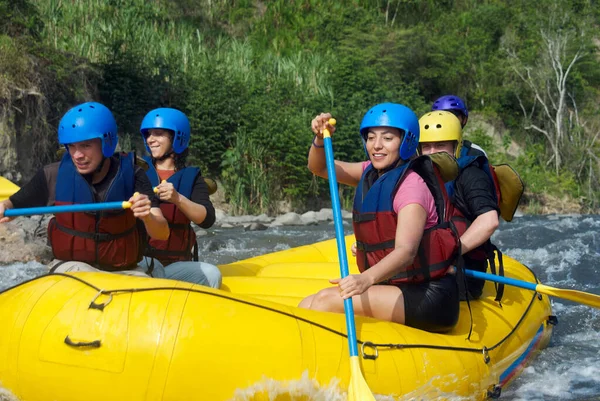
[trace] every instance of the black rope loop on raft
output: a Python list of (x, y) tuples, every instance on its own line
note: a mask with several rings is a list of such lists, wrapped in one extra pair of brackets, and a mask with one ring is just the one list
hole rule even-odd
[[(246, 300), (235, 298), (225, 294), (221, 294), (199, 289), (175, 287), (130, 288), (111, 290), (103, 290), (80, 278), (64, 273), (53, 273), (53, 275), (61, 275), (80, 282), (85, 285), (94, 289), (99, 292), (95, 296), (94, 301), (101, 295), (105, 295), (109, 296), (109, 300), (103, 305), (106, 306), (112, 300), (112, 296), (122, 293), (137, 293), (153, 291), (165, 291), (163, 290), (193, 292), (225, 299), (265, 310), (295, 319), (342, 337), (347, 338), (347, 334), (327, 326), (293, 314), (264, 305), (259, 304)], [(357, 342), (361, 346), (362, 356), (365, 359), (376, 359), (379, 354), (378, 348), (399, 349), (431, 349), (449, 351), (479, 353), (483, 355), (483, 359), (486, 364), (490, 362), (490, 358), (488, 352), (497, 348), (501, 345), (517, 330), (532, 307), (534, 302), (537, 298), (537, 292), (533, 292), (531, 300), (518, 322), (508, 334), (493, 346), (477, 348), (448, 346), (424, 344), (375, 343), (358, 339)], [(367, 354), (363, 351), (366, 347), (370, 348), (374, 350), (374, 354)], [(97, 309), (102, 310), (105, 308), (98, 308)]]

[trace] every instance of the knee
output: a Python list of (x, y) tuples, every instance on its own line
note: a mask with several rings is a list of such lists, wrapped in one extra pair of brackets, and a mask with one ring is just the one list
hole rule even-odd
[(312, 297), (312, 301), (310, 305), (310, 309), (319, 311), (340, 312), (340, 306), (343, 310), (343, 300), (340, 296), (339, 291), (336, 286), (335, 288), (328, 288), (320, 291)]
[(209, 287), (217, 289), (221, 288), (222, 280), (222, 274), (217, 266), (206, 263), (202, 263), (202, 270), (206, 278)]

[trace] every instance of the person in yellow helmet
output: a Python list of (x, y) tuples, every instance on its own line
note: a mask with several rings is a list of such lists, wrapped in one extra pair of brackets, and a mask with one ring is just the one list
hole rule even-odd
[[(463, 143), (461, 122), (453, 113), (439, 110), (430, 112), (421, 117), (419, 121), (421, 134), (419, 144), (421, 154), (428, 155), (440, 152), (445, 152), (456, 157), (460, 171), (459, 176), (453, 181), (446, 183), (446, 189), (454, 204), (463, 214), (470, 223), (469, 227), (461, 236), (461, 249), (465, 267), (474, 270), (485, 272), (489, 263), (492, 270), (495, 271), (494, 256), (495, 248), (489, 239), (499, 226), (499, 215), (498, 196), (495, 189), (494, 180), (487, 158), (484, 153), (474, 154), (469, 155), (462, 151)], [(459, 280), (459, 287), (466, 282), (467, 290), (461, 288), (461, 299), (476, 299), (481, 297), (484, 281), (468, 278), (464, 280)], [(502, 289), (500, 287), (497, 299), (500, 298)]]

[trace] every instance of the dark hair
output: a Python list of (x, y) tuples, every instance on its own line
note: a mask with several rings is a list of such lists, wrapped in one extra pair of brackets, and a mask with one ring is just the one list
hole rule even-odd
[(189, 153), (189, 149), (187, 147), (183, 152), (179, 154), (175, 154), (174, 158), (175, 160), (175, 171), (179, 171), (184, 169), (185, 167), (186, 169), (186, 160)]

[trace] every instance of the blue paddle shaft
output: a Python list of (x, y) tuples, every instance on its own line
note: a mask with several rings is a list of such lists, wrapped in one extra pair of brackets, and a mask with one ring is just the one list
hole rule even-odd
[(4, 215), (6, 217), (27, 216), (45, 214), (53, 214), (71, 212), (90, 212), (95, 211), (116, 210), (126, 208), (126, 202), (107, 202), (105, 203), (75, 204), (71, 205), (51, 206), (41, 207), (23, 208), (11, 209), (5, 210)]
[(506, 277), (499, 276), (487, 273), (465, 269), (465, 275), (471, 277), (478, 279), (485, 280), (518, 287), (530, 290), (536, 291), (537, 284), (527, 282), (519, 280)]
[[(348, 263), (344, 235), (343, 222), (341, 213), (338, 189), (332, 145), (331, 139), (328, 135), (324, 135), (324, 142), (330, 192), (332, 201), (333, 217), (335, 229), (339, 262), (340, 266), (341, 276), (343, 278), (349, 275)], [(353, 304), (351, 298), (346, 298), (344, 302), (350, 356), (358, 356), (357, 342), (356, 337), (354, 315)]]

